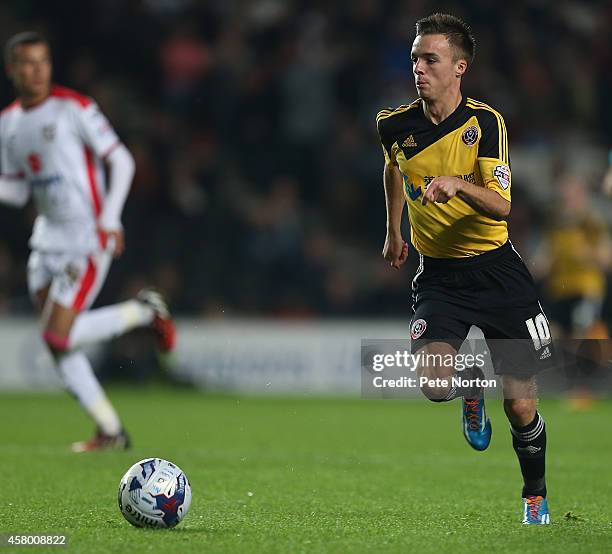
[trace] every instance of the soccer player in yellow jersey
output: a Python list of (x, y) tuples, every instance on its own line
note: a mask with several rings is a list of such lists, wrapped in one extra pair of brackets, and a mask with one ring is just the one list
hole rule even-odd
[[(502, 376), (505, 412), (511, 424), (512, 439), (523, 477), (523, 524), (548, 524), (549, 518), (545, 477), (546, 432), (544, 421), (536, 409), (535, 374), (550, 361), (552, 350), (548, 321), (541, 308), (531, 276), (509, 240), (506, 220), (511, 206), (511, 176), (506, 129), (502, 116), (488, 105), (462, 96), (461, 81), (474, 59), (475, 41), (470, 29), (462, 20), (447, 14), (435, 14), (418, 21), (411, 55), (418, 99), (399, 108), (382, 110), (376, 118), (385, 158), (384, 179), (387, 214), (387, 233), (382, 255), (393, 267), (400, 268), (407, 258), (408, 248), (400, 229), (404, 206), (408, 205), (412, 242), (421, 259), (413, 284), (413, 313), (411, 325), (412, 353), (439, 354), (438, 361), (456, 354), (472, 325), (478, 326), (487, 338), (496, 373)], [(478, 451), (489, 447), (491, 428), (478, 379), (484, 376), (479, 366), (460, 372), (469, 386), (454, 386), (455, 369), (436, 362), (418, 367), (420, 377), (427, 376), (432, 384), (421, 389), (430, 400), (441, 402), (462, 397), (463, 430), (467, 442)]]

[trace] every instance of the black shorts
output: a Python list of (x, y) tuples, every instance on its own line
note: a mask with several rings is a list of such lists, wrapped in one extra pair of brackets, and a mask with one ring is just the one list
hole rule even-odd
[(548, 322), (539, 302), (532, 277), (519, 255), (509, 242), (494, 250), (471, 258), (451, 259), (438, 259), (421, 256), (421, 264), (413, 282), (413, 315), (411, 323), (411, 349), (414, 354), (429, 342), (446, 342), (458, 350), (472, 325), (479, 327), (483, 332), (490, 350), (495, 373), (528, 377), (551, 365), (553, 351)]

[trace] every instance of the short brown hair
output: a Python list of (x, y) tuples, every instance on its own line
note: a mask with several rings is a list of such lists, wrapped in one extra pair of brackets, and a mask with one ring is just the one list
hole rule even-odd
[(476, 42), (471, 29), (464, 21), (459, 18), (449, 14), (440, 13), (436, 13), (418, 20), (416, 24), (416, 32), (417, 36), (422, 35), (441, 34), (445, 36), (454, 50), (456, 59), (465, 58), (469, 67), (474, 59), (476, 47)]
[(38, 32), (32, 31), (26, 31), (17, 34), (10, 38), (5, 45), (4, 54), (4, 60), (6, 65), (13, 63), (15, 50), (19, 46), (23, 45), (42, 44), (49, 44), (46, 38)]

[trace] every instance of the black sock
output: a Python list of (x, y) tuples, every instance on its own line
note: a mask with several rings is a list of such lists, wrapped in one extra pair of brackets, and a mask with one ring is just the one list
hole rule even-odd
[(524, 497), (531, 495), (546, 497), (545, 468), (546, 436), (545, 424), (543, 419), (537, 411), (535, 417), (531, 423), (524, 427), (517, 427), (511, 426), (511, 430), (513, 441), (513, 446), (519, 461), (524, 481), (524, 485), (522, 495)]

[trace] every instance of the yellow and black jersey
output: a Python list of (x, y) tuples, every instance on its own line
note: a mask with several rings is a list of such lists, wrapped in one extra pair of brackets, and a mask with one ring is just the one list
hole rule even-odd
[(437, 176), (456, 176), (474, 184), (494, 190), (504, 198), (510, 201), (511, 176), (506, 128), (502, 115), (487, 105), (465, 97), (455, 111), (437, 126), (425, 116), (421, 100), (393, 109), (382, 110), (377, 116), (377, 125), (387, 163), (391, 160), (397, 164), (404, 177), (404, 194), (408, 205), (412, 243), (421, 254), (436, 258), (457, 258), (474, 256), (497, 248), (508, 241), (507, 222), (495, 220), (478, 212), (459, 197), (455, 197), (445, 204), (441, 203), (422, 205), (422, 195), (431, 181)]

